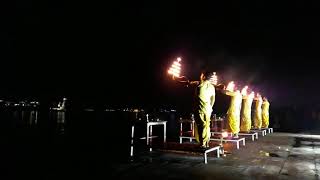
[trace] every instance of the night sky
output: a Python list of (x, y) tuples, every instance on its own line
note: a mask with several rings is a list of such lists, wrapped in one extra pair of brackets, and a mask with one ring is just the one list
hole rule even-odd
[(318, 5), (304, 1), (291, 1), (274, 3), (267, 1), (248, 2), (240, 1), (211, 1), (211, 3), (201, 3), (180, 1), (158, 2), (126, 2), (112, 3), (52, 0), (19, 0), (0, 3), (0, 21), (1, 77), (0, 97), (5, 98), (52, 98), (66, 96), (84, 102), (110, 104), (154, 105), (173, 104), (177, 105), (187, 103), (192, 90), (175, 84), (166, 74), (166, 70), (177, 56), (182, 56), (183, 73), (195, 81), (202, 67), (215, 71), (226, 81), (233, 80), (242, 84), (249, 84), (264, 95), (268, 96), (273, 105), (280, 106), (317, 103), (320, 99), (318, 95), (320, 88), (318, 77), (320, 73), (319, 68), (319, 44), (320, 36), (318, 22)]

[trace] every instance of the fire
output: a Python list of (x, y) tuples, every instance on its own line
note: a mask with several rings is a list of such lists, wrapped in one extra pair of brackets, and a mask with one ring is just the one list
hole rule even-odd
[(213, 74), (210, 79), (211, 80), (209, 80), (212, 84), (217, 85), (218, 81), (218, 76), (217, 78), (216, 72), (213, 72)]
[(247, 92), (248, 86), (246, 86), (241, 90), (241, 94), (244, 96), (248, 95), (247, 94)]
[(233, 92), (235, 87), (234, 81), (232, 81), (228, 83), (226, 90)]
[(257, 93), (256, 96), (256, 98), (261, 98), (261, 97), (260, 93)]
[(255, 94), (253, 91), (252, 91), (249, 96), (250, 98), (254, 98)]
[(168, 75), (169, 74), (173, 75), (173, 77), (180, 77), (181, 65), (180, 63), (181, 59), (179, 56), (176, 61), (175, 60), (168, 71)]
[(257, 93), (256, 95), (256, 99), (260, 101), (262, 101), (262, 97), (260, 93)]

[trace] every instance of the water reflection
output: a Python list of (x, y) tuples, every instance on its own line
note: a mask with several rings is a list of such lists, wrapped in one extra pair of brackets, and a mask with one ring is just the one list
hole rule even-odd
[(64, 134), (65, 130), (65, 115), (66, 117), (65, 111), (58, 111), (57, 114), (57, 125), (56, 129), (58, 133), (63, 134)]
[(58, 134), (64, 134), (65, 132), (66, 115), (66, 112), (65, 111), (55, 110), (56, 111), (51, 111), (51, 118), (52, 116), (51, 120), (54, 122), (55, 126), (55, 132)]
[[(96, 111), (67, 111), (55, 110), (41, 111), (38, 109), (2, 109), (1, 114), (2, 118), (6, 124), (3, 124), (3, 128), (10, 130), (15, 129), (17, 133), (22, 133), (26, 132), (35, 133), (42, 133), (50, 135), (63, 135), (67, 132), (71, 137), (76, 137), (84, 135), (84, 131), (86, 132), (87, 138), (98, 138), (111, 137), (109, 136), (118, 133), (119, 127), (123, 128), (131, 125), (133, 121), (138, 122), (143, 124), (146, 123), (146, 115), (147, 113), (150, 121), (155, 121), (160, 120), (167, 121), (167, 137), (172, 138), (178, 138), (179, 128), (177, 117), (181, 117), (175, 112), (162, 112), (158, 113), (150, 112), (130, 112), (116, 111), (112, 112)], [(124, 137), (128, 132), (130, 138), (131, 129), (124, 129)], [(145, 128), (140, 131), (145, 134)], [(24, 129), (30, 129), (30, 131), (24, 131)], [(153, 131), (157, 131), (156, 127)], [(157, 128), (161, 130), (163, 128)]]
[(29, 125), (32, 126), (36, 126), (38, 122), (38, 111), (34, 110), (33, 109), (30, 113), (29, 121)]
[[(13, 110), (12, 115), (10, 115), (10, 111), (8, 111), (9, 115), (9, 117), (11, 116), (15, 125), (15, 127), (23, 128), (24, 127), (35, 127), (37, 125), (38, 121), (38, 111), (36, 110)], [(10, 117), (9, 119), (11, 119)]]
[(65, 127), (66, 121), (66, 111), (52, 110), (54, 111), (45, 112), (41, 112), (37, 109), (3, 109), (0, 113), (2, 118), (0, 119), (4, 119), (3, 123), (4, 122), (2, 127), (9, 130), (9, 129), (14, 128), (22, 132), (23, 129), (28, 129), (28, 128), (45, 130), (46, 129), (50, 130), (48, 129), (54, 130), (55, 135), (56, 134), (64, 134), (66, 126)]
[[(140, 152), (145, 152), (146, 140), (140, 138), (146, 136), (146, 123), (147, 121), (146, 114), (148, 114), (149, 121), (167, 121), (167, 126), (166, 136), (167, 141), (173, 141), (178, 142), (179, 128), (178, 119), (181, 115), (176, 112), (134, 112), (112, 111), (107, 112), (103, 111), (90, 111), (76, 110), (64, 111), (45, 109), (26, 109), (10, 109), (9, 108), (0, 110), (0, 115), (3, 120), (2, 129), (2, 136), (17, 139), (23, 144), (29, 145), (33, 143), (37, 146), (48, 145), (49, 148), (74, 144), (75, 148), (83, 145), (94, 149), (99, 152), (112, 151), (112, 154), (101, 154), (107, 156), (109, 162), (116, 162), (120, 161), (119, 157), (121, 156), (121, 160), (125, 160), (130, 156), (137, 156)], [(153, 130), (153, 134), (160, 137), (154, 139), (153, 144), (155, 147), (162, 142), (163, 130), (163, 126), (154, 126)], [(134, 134), (135, 142), (132, 141), (132, 132)], [(131, 124), (135, 124), (134, 133)], [(70, 151), (73, 151), (73, 147), (71, 147)]]

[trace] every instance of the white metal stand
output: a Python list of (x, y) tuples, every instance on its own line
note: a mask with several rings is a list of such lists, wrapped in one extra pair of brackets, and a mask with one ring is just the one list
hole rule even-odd
[[(218, 146), (211, 147), (207, 149), (203, 152), (204, 158), (204, 163), (207, 164), (207, 155), (209, 152), (216, 151), (217, 155), (217, 158), (219, 158), (221, 153), (223, 154), (224, 152), (223, 146), (222, 145), (218, 145)], [(195, 139), (195, 137), (185, 136), (181, 136), (179, 137), (180, 141), (179, 141), (181, 145), (183, 140), (184, 139), (189, 139), (189, 142), (193, 142), (191, 141)]]
[(253, 140), (258, 139), (258, 133), (256, 132), (250, 132), (252, 133), (248, 132), (250, 133), (238, 133), (239, 136), (251, 136), (252, 141), (255, 141)]
[(252, 133), (253, 132), (261, 133), (263, 137), (264, 136), (265, 136), (267, 132), (265, 131), (267, 130), (259, 129), (251, 129)]
[(273, 128), (262, 128), (260, 129), (265, 130), (269, 133), (273, 133)]
[(147, 122), (147, 136), (146, 141), (147, 139), (147, 145), (149, 145), (150, 141), (149, 143), (149, 139), (153, 138), (152, 133), (152, 126), (159, 125), (163, 125), (163, 133), (164, 131), (163, 140), (164, 144), (166, 141), (166, 122), (168, 121), (158, 121), (156, 122)]
[(216, 138), (210, 138), (210, 140), (224, 142), (232, 142), (236, 143), (237, 149), (241, 148), (240, 147), (239, 145), (242, 140), (242, 145), (245, 146), (245, 138), (230, 139)]

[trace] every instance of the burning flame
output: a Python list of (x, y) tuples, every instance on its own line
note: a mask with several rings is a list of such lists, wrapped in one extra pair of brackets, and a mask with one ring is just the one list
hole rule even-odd
[(217, 85), (218, 81), (218, 76), (217, 78), (216, 72), (213, 72), (213, 74), (210, 79), (211, 80), (209, 80), (212, 84)]
[(181, 64), (180, 63), (181, 59), (179, 56), (176, 61), (175, 60), (168, 71), (168, 74), (170, 74), (174, 76), (175, 77), (180, 77)]
[(256, 96), (256, 98), (258, 101), (262, 101), (262, 97), (260, 93), (257, 93)]
[(235, 87), (235, 85), (233, 81), (232, 81), (228, 83), (226, 90), (233, 92)]
[(248, 86), (246, 86), (241, 90), (241, 94), (244, 96), (248, 95), (247, 94), (247, 92)]
[(250, 98), (254, 98), (255, 94), (253, 91), (252, 91), (249, 96)]
[(256, 96), (257, 98), (261, 98), (261, 97), (260, 93), (257, 93)]

